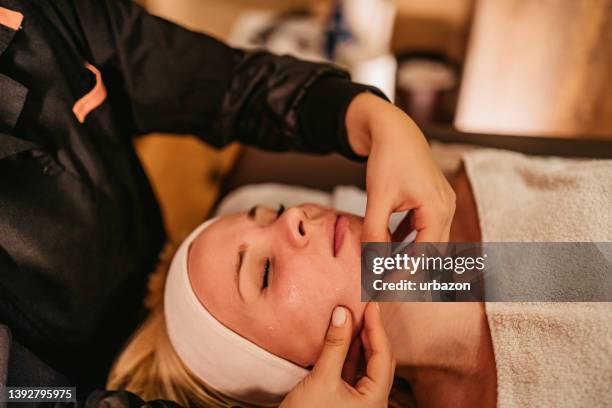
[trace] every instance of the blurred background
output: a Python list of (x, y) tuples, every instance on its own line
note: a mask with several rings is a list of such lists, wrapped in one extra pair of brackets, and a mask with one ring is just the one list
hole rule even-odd
[[(426, 135), (441, 132), (449, 142), (463, 134), (525, 136), (540, 138), (596, 140), (612, 140), (612, 0), (241, 0), (141, 0), (142, 4), (152, 13), (194, 30), (208, 33), (234, 46), (245, 48), (262, 47), (278, 53), (314, 60), (332, 61), (350, 71), (354, 80), (378, 86), (422, 127)], [(242, 149), (237, 145), (217, 152), (193, 138), (152, 135), (137, 140), (137, 149), (157, 193), (170, 239), (179, 240), (206, 216), (218, 198), (224, 176), (233, 169)]]

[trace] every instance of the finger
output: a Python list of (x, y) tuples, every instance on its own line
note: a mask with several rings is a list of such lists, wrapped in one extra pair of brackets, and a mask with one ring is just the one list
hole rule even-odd
[(333, 311), (330, 323), (325, 339), (323, 348), (318, 360), (313, 369), (313, 375), (321, 375), (327, 377), (327, 379), (338, 379), (340, 378), (348, 350), (351, 343), (352, 331), (352, 318), (351, 314), (347, 308), (338, 305)]
[[(363, 340), (366, 357), (366, 376), (375, 383), (387, 386), (392, 379), (390, 375), (392, 371), (393, 359), (390, 344), (383, 326), (379, 311), (374, 303), (370, 303), (366, 309), (364, 319)], [(358, 389), (360, 383), (357, 386)]]
[(376, 194), (368, 193), (364, 222), (362, 232), (362, 242), (388, 242), (390, 238), (388, 228), (388, 222), (390, 215), (393, 211), (389, 202), (383, 196)]
[(342, 371), (342, 377), (346, 382), (352, 386), (356, 383), (360, 366), (362, 357), (362, 345), (360, 337), (356, 337), (352, 342), (349, 349), (347, 358), (344, 364)]
[(436, 215), (436, 213), (429, 208), (425, 207), (421, 207), (415, 210), (413, 219), (414, 227), (417, 231), (417, 236), (414, 242), (446, 242), (448, 239), (448, 231), (450, 231), (450, 220), (442, 215)]

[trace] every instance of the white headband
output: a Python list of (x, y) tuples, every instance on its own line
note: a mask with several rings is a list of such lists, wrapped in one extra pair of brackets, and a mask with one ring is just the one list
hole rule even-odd
[(214, 218), (200, 225), (182, 243), (174, 256), (167, 276), (164, 299), (164, 309), (167, 331), (172, 345), (183, 363), (198, 377), (205, 383), (221, 393), (248, 403), (260, 405), (277, 405), (292, 388), (308, 374), (308, 370), (271, 353), (239, 335), (222, 324), (200, 303), (191, 285), (187, 269), (189, 248), (194, 239), (206, 228), (218, 219)]

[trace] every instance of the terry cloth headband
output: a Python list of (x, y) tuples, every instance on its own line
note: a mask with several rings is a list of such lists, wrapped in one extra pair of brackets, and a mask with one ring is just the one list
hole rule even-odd
[(200, 225), (182, 242), (171, 263), (167, 277), (164, 298), (164, 311), (168, 335), (174, 349), (185, 366), (207, 385), (228, 396), (249, 403), (260, 405), (278, 405), (289, 391), (310, 372), (306, 369), (269, 352), (231, 330), (218, 321), (199, 301), (190, 283), (188, 272), (188, 255), (190, 246), (203, 230), (218, 219), (214, 218)]

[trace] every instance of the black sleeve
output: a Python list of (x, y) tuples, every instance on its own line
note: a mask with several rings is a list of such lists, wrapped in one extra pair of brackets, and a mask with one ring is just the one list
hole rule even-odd
[(347, 73), (331, 65), (301, 61), (289, 56), (278, 56), (264, 51), (245, 51), (232, 48), (209, 36), (187, 30), (167, 21), (149, 14), (139, 6), (128, 0), (74, 0), (82, 29), (95, 62), (105, 70), (113, 70), (120, 79), (120, 86), (127, 96), (135, 131), (141, 134), (154, 131), (196, 134), (211, 145), (221, 147), (235, 140), (273, 150), (295, 149), (308, 152), (325, 153), (336, 151), (353, 158), (357, 158), (348, 144), (344, 127), (344, 116), (350, 100), (359, 92), (370, 91), (384, 97), (380, 90), (351, 82)]

